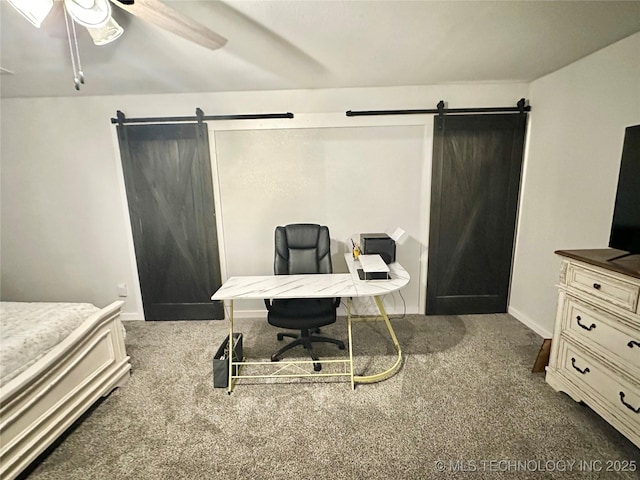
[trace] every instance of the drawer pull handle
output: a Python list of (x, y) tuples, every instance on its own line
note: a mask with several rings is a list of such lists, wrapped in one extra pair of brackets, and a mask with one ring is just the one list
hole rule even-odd
[(573, 368), (582, 374), (585, 374), (591, 371), (590, 370), (587, 366), (583, 369), (581, 369), (575, 365), (576, 359), (572, 357), (571, 360)]
[(601, 289), (601, 285), (597, 283), (594, 283), (593, 286), (594, 289), (599, 290)]
[(625, 396), (624, 392), (619, 392), (620, 398), (620, 400), (624, 406), (625, 406), (631, 410), (636, 413), (640, 413), (640, 407), (636, 408), (635, 408), (631, 405), (628, 403), (624, 401)]
[(633, 348), (635, 346), (640, 347), (640, 343), (634, 340), (630, 341), (629, 341), (627, 345), (629, 348)]
[(596, 325), (592, 323), (589, 327), (588, 327), (582, 323), (581, 322), (581, 316), (577, 315), (579, 316), (576, 316), (577, 324), (582, 328), (586, 330), (590, 331), (596, 328)]

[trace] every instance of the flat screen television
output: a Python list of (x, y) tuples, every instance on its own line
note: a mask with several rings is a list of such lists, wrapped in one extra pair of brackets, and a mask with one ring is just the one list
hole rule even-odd
[(614, 211), (609, 243), (609, 247), (625, 251), (631, 254), (640, 254), (640, 125), (626, 127)]

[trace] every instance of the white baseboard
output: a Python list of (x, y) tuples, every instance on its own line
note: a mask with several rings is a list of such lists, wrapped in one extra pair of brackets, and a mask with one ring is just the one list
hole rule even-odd
[(552, 332), (541, 326), (531, 318), (514, 308), (510, 306), (508, 308), (508, 313), (515, 318), (535, 332), (539, 335), (546, 339), (552, 338)]
[(120, 316), (121, 320), (126, 321), (144, 321), (144, 318), (142, 314), (138, 313), (121, 313)]

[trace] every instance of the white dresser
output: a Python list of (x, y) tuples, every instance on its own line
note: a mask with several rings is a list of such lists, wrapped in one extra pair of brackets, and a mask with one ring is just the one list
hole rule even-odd
[(625, 252), (609, 249), (556, 251), (563, 258), (560, 276), (558, 305), (549, 364), (546, 371), (546, 380), (555, 390), (566, 392), (575, 400), (584, 402), (640, 448), (640, 256), (636, 255), (610, 262), (610, 259)]

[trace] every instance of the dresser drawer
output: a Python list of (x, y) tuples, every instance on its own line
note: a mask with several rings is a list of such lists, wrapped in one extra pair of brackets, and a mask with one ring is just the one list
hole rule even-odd
[(618, 357), (622, 366), (634, 368), (640, 372), (640, 332), (622, 325), (615, 316), (597, 310), (568, 295), (565, 298), (565, 306), (563, 322), (563, 330), (580, 339), (585, 339), (599, 346), (604, 350)]
[(632, 312), (636, 312), (638, 304), (638, 298), (640, 294), (640, 286), (633, 284), (603, 273), (571, 263), (567, 272), (567, 285), (570, 287), (611, 304)]
[[(561, 347), (562, 351), (561, 355), (562, 361), (560, 367), (560, 373), (574, 383), (578, 388), (596, 399), (600, 407), (621, 420), (634, 431), (640, 431), (640, 386), (623, 379), (589, 355), (583, 352), (578, 348), (563, 341)], [(592, 402), (586, 401), (594, 408), (598, 406)]]

